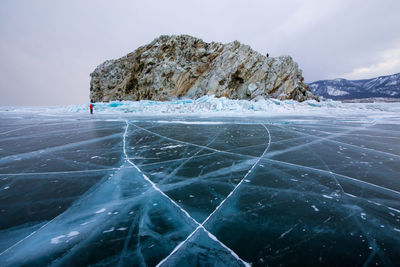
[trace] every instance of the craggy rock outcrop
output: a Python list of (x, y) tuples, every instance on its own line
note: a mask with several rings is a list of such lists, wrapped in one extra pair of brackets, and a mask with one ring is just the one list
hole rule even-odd
[(223, 96), (232, 99), (253, 99), (259, 96), (266, 98), (291, 99), (302, 101), (315, 98), (306, 84), (302, 76), (302, 72), (290, 56), (267, 57), (236, 41), (226, 44), (212, 42), (207, 43), (197, 38), (185, 35), (177, 36), (161, 36), (149, 44), (138, 48), (133, 52), (119, 59), (106, 61), (97, 67), (91, 75), (90, 90), (90, 98), (92, 102), (105, 102), (113, 100), (166, 100), (176, 97), (183, 97), (196, 98), (207, 95)]

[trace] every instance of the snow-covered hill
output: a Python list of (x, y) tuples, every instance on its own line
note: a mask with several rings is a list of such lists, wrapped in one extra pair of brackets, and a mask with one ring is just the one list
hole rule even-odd
[(391, 75), (378, 77), (373, 79), (353, 80), (340, 79), (328, 80), (323, 80), (310, 83), (309, 86), (315, 95), (323, 96), (323, 97), (336, 100), (359, 99), (380, 97), (389, 98), (400, 98), (400, 73)]

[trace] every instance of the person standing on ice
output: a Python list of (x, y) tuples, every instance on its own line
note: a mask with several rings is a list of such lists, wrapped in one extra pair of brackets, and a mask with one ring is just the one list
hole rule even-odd
[(91, 102), (89, 107), (90, 109), (90, 114), (93, 114), (93, 108), (94, 106)]

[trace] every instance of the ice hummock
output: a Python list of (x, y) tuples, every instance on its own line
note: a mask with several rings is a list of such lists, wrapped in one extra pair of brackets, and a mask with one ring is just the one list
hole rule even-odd
[[(344, 103), (330, 100), (319, 102), (312, 100), (305, 101), (301, 103), (293, 100), (280, 100), (269, 98), (268, 99), (260, 98), (251, 101), (247, 100), (236, 100), (228, 99), (224, 97), (219, 98), (213, 96), (204, 96), (195, 100), (191, 99), (179, 99), (168, 101), (152, 101), (148, 100), (134, 101), (113, 101), (105, 103), (101, 102), (94, 104), (94, 110), (95, 114), (120, 114), (129, 113), (141, 115), (185, 114), (190, 115), (208, 114), (229, 115), (269, 115), (292, 114), (300, 115), (313, 114), (323, 114), (358, 113), (382, 111), (400, 111), (400, 104), (396, 103), (389, 104), (387, 103)], [(43, 107), (0, 107), (0, 112), (20, 112), (43, 113), (59, 113), (63, 114), (84, 113), (88, 113), (88, 104), (82, 104), (78, 105), (55, 106)]]

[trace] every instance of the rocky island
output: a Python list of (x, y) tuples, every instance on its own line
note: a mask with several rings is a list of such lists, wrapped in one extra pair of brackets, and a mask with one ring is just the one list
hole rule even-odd
[(305, 82), (297, 63), (289, 56), (271, 57), (265, 56), (253, 50), (250, 46), (242, 44), (237, 41), (225, 44), (215, 42), (207, 43), (200, 39), (188, 35), (168, 36), (163, 35), (153, 41), (118, 59), (106, 61), (100, 65), (91, 73), (90, 92), (90, 102), (106, 102), (114, 100), (153, 100), (162, 101), (177, 97), (198, 98), (205, 95), (212, 95), (234, 99), (275, 98), (282, 100), (289, 99), (300, 101), (311, 99), (316, 99)]

